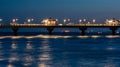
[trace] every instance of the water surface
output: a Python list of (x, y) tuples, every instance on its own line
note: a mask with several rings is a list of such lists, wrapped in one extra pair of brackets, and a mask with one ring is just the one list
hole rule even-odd
[(1, 36), (0, 39), (0, 67), (120, 67), (120, 36), (115, 35), (117, 36), (105, 35), (106, 36), (96, 35), (83, 36), (75, 35), (76, 36), (71, 35), (36, 35), (32, 36)]

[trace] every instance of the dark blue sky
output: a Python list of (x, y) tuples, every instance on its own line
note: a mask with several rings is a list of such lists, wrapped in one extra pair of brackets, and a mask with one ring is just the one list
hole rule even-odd
[(120, 0), (0, 0), (0, 17), (8, 18), (9, 17), (35, 17), (40, 18), (51, 17), (49, 16), (56, 18), (70, 18), (74, 19), (81, 18), (95, 18), (99, 19), (110, 18), (114, 17), (119, 19), (120, 15)]

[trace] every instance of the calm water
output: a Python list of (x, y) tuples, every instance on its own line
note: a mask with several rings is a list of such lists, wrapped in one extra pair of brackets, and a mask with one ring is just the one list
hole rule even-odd
[(36, 35), (34, 36), (1, 36), (0, 39), (0, 67), (120, 67), (120, 36), (109, 36), (111, 35), (99, 36), (93, 35), (87, 36), (83, 36), (75, 35), (77, 36), (69, 35), (71, 36), (67, 35)]

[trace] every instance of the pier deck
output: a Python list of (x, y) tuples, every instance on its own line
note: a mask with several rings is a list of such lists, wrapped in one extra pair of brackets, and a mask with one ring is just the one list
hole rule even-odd
[(116, 30), (120, 27), (119, 23), (118, 25), (114, 25), (102, 24), (65, 24), (61, 25), (61, 24), (52, 25), (38, 24), (16, 24), (12, 25), (2, 24), (1, 23), (0, 28), (11, 28), (13, 31), (14, 35), (17, 35), (17, 32), (19, 28), (46, 28), (48, 32), (48, 34), (52, 34), (52, 32), (54, 29), (55, 28), (79, 28), (81, 30), (81, 34), (84, 35), (85, 34), (85, 30), (87, 30), (87, 28), (109, 28), (112, 32), (113, 36), (116, 32)]

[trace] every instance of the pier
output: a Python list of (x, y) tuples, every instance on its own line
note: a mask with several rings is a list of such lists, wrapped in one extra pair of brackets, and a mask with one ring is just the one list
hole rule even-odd
[(77, 28), (81, 31), (81, 35), (85, 35), (85, 31), (89, 28), (109, 28), (111, 30), (111, 34), (114, 35), (116, 34), (116, 31), (120, 26), (119, 24), (115, 25), (103, 24), (61, 24), (63, 25), (59, 24), (50, 25), (40, 24), (12, 24), (14, 25), (8, 24), (10, 25), (5, 24), (1, 24), (0, 27), (1, 28), (11, 28), (13, 30), (13, 34), (16, 36), (18, 32), (19, 29), (22, 28), (45, 28), (48, 32), (48, 34), (52, 34), (52, 31), (56, 28)]

